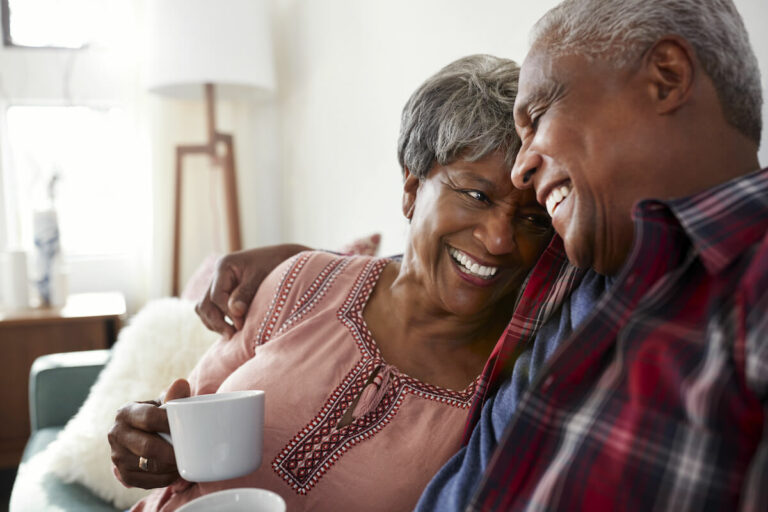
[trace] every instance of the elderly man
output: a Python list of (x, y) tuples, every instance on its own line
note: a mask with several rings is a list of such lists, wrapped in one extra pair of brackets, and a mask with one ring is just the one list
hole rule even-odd
[[(572, 306), (585, 282), (595, 289), (595, 272), (605, 276), (606, 291), (589, 307), (588, 299), (557, 319), (554, 339), (542, 328), (533, 345), (560, 346), (511, 411), (508, 384), (485, 407), (492, 424), (506, 426), (491, 457), (480, 438), (493, 436), (499, 430), (476, 428), (468, 447), (444, 468), (422, 497), (421, 508), (457, 508), (472, 494), (470, 510), (768, 510), (768, 170), (759, 170), (757, 156), (761, 127), (761, 89), (758, 69), (741, 19), (730, 0), (567, 0), (546, 14), (534, 28), (532, 48), (523, 64), (515, 110), (516, 127), (523, 143), (511, 175), (517, 188), (535, 187), (538, 200), (547, 207), (571, 263), (590, 270), (566, 304)], [(489, 389), (499, 374), (495, 369), (524, 337), (508, 335), (489, 374)], [(545, 312), (540, 307), (526, 317), (517, 311), (510, 328), (532, 324)], [(531, 283), (547, 287), (544, 277), (555, 273), (546, 261), (533, 272)], [(557, 284), (572, 288), (577, 280), (565, 265)], [(477, 490), (466, 469), (473, 466), (486, 472)], [(563, 339), (563, 316), (573, 319), (573, 334)]]
[(423, 510), (519, 510), (768, 510), (768, 170), (760, 171), (757, 156), (761, 127), (761, 89), (758, 69), (741, 18), (729, 0), (566, 0), (536, 23), (531, 50), (522, 68), (515, 120), (523, 144), (512, 173), (515, 186), (535, 188), (538, 200), (548, 208), (558, 235), (535, 269), (505, 334), (488, 362), (468, 426), (467, 444), (430, 483), (418, 506)]

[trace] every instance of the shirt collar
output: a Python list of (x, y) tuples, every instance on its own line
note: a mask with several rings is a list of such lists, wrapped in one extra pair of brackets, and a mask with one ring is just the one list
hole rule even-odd
[(644, 219), (658, 218), (660, 206), (671, 211), (690, 240), (708, 272), (714, 274), (719, 272), (751, 245), (763, 237), (768, 229), (768, 168), (728, 181), (699, 193), (686, 197), (667, 201), (653, 200), (642, 201), (636, 207), (635, 216)]

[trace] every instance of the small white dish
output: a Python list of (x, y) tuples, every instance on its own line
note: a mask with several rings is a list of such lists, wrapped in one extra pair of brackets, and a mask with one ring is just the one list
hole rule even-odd
[(235, 488), (216, 492), (202, 496), (180, 507), (176, 512), (286, 512), (286, 505), (283, 499), (277, 494), (269, 490), (254, 488)]

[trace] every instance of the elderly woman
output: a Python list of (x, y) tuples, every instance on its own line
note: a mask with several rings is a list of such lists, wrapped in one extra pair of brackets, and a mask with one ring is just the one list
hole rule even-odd
[[(228, 481), (194, 484), (177, 479), (171, 448), (153, 432), (167, 430), (164, 412), (153, 403), (133, 404), (121, 410), (110, 436), (115, 464), (124, 483), (151, 488), (169, 484), (135, 506), (135, 511), (172, 510), (200, 495), (231, 487), (261, 487), (277, 492), (286, 500), (289, 510), (411, 510), (429, 479), (459, 447), (468, 406), (483, 365), (507, 323), (524, 278), (552, 236), (549, 218), (530, 191), (513, 189), (508, 173), (519, 145), (512, 116), (518, 76), (516, 63), (482, 54), (457, 60), (429, 79), (414, 93), (403, 110), (399, 149), (403, 178), (403, 212), (411, 224), (403, 260), (340, 256), (318, 252), (303, 252), (282, 264), (263, 282), (246, 315), (244, 326), (229, 340), (221, 340), (204, 356), (188, 379), (192, 395), (247, 389), (264, 389), (268, 397), (263, 448), (265, 463), (252, 474)], [(137, 471), (139, 457), (152, 461), (144, 471)]]

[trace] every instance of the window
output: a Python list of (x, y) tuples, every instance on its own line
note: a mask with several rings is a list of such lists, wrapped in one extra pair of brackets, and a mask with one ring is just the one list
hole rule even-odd
[[(0, 87), (0, 249), (20, 247), (33, 255), (32, 232), (34, 210), (48, 206), (48, 185), (56, 175), (55, 206), (58, 213), (63, 256), (71, 293), (117, 289), (125, 293), (130, 308), (143, 302), (150, 285), (147, 263), (152, 250), (151, 178), (145, 115), (139, 108), (143, 92), (138, 77), (136, 43), (136, 2), (132, 0), (2, 0), (4, 44), (0, 48), (3, 75)], [(33, 261), (30, 257), (30, 272), (34, 273)]]
[[(95, 23), (98, 17), (92, 15), (99, 3), (93, 0), (2, 0), (2, 7), (4, 42), (5, 46), (77, 48), (82, 47), (91, 41), (94, 35)], [(110, 2), (102, 0), (102, 4)]]
[(10, 164), (16, 179), (15, 193), (19, 204), (33, 206), (20, 213), (23, 239), (28, 247), (31, 241), (32, 210), (49, 206), (50, 183), (54, 180), (53, 189), (59, 220), (63, 253), (70, 257), (84, 256), (101, 256), (130, 253), (138, 236), (135, 209), (138, 199), (144, 197), (149, 204), (149, 190), (142, 186), (142, 177), (130, 155), (132, 131), (130, 122), (124, 111), (118, 108), (95, 108), (83, 106), (10, 106), (6, 112), (7, 120)]

